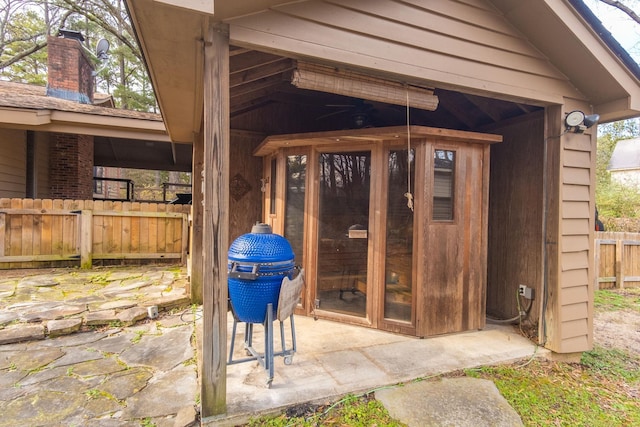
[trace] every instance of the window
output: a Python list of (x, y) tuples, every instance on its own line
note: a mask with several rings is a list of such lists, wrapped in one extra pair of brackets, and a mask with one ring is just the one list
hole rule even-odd
[(287, 161), (286, 168), (286, 194), (284, 227), (285, 225), (284, 235), (291, 244), (295, 257), (296, 264), (301, 265), (303, 260), (304, 214), (307, 155), (291, 155), (286, 157)]
[(433, 200), (433, 210), (432, 219), (435, 221), (450, 221), (454, 219), (454, 193), (455, 151), (439, 149), (434, 151)]

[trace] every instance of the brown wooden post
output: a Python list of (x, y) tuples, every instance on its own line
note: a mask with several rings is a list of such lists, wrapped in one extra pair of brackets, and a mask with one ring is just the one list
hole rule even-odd
[(620, 289), (624, 289), (624, 280), (625, 276), (623, 271), (624, 267), (624, 242), (623, 238), (617, 238), (615, 245), (615, 268), (616, 284), (616, 288)]
[(546, 107), (545, 116), (543, 175), (543, 240), (541, 249), (543, 253), (543, 280), (542, 291), (540, 296), (542, 312), (539, 328), (539, 343), (549, 348), (554, 349), (558, 348), (561, 339), (558, 329), (558, 285), (560, 270), (560, 256), (558, 246), (558, 239), (560, 224), (561, 206), (559, 190), (560, 186), (561, 149), (562, 145), (560, 134), (562, 127), (561, 121), (562, 113), (561, 106)]
[(91, 269), (92, 265), (93, 219), (92, 211), (90, 210), (82, 209), (80, 215), (80, 249), (81, 269)]
[(191, 267), (190, 272), (191, 298), (191, 303), (199, 305), (203, 303), (203, 209), (203, 179), (204, 157), (204, 149), (203, 134), (199, 133), (195, 138), (193, 142), (192, 194), (192, 214), (190, 262)]
[(226, 363), (227, 329), (227, 261), (229, 223), (229, 160), (230, 146), (229, 101), (229, 40), (228, 25), (216, 23), (210, 25), (205, 37), (204, 58), (204, 188), (203, 247), (204, 258), (203, 281), (203, 335), (201, 393), (201, 411), (203, 418), (226, 413)]

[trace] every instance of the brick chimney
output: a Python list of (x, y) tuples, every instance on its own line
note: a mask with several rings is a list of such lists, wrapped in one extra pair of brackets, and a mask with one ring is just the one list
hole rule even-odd
[[(76, 199), (91, 200), (93, 196), (93, 176), (94, 136), (88, 135), (65, 133), (51, 133), (49, 148), (49, 185), (50, 197), (64, 199)], [(93, 66), (89, 57), (81, 44), (85, 38), (78, 32), (67, 30), (60, 30), (59, 37), (48, 36), (48, 75), (47, 96), (54, 97), (85, 104), (93, 104)]]
[(47, 96), (55, 97), (86, 104), (93, 104), (93, 73), (94, 69), (91, 60), (82, 45), (84, 38), (80, 32), (68, 30), (60, 30), (58, 37), (48, 36), (48, 75)]

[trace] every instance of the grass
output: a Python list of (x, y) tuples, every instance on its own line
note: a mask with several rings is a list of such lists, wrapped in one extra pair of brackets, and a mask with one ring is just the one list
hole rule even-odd
[(406, 425), (391, 418), (382, 404), (374, 399), (373, 393), (366, 393), (362, 395), (348, 395), (341, 400), (331, 405), (318, 405), (304, 404), (289, 408), (286, 413), (273, 417), (262, 417), (251, 420), (248, 427), (305, 427), (328, 426), (341, 427), (345, 426), (354, 427), (368, 427), (372, 426), (383, 427), (402, 427)]
[(143, 330), (139, 330), (135, 332), (135, 336), (129, 340), (134, 344), (136, 344), (140, 342), (142, 338), (142, 337), (145, 333), (145, 331)]
[[(640, 425), (640, 355), (628, 353), (622, 350), (601, 347), (596, 345), (593, 350), (583, 353), (579, 363), (565, 363), (534, 359), (520, 364), (486, 367), (453, 373), (446, 376), (466, 376), (492, 380), (500, 392), (521, 417), (525, 426), (577, 426), (602, 427)], [(338, 426), (404, 426), (391, 418), (385, 408), (375, 400), (372, 392), (357, 396), (349, 395), (336, 403), (320, 406), (307, 404), (289, 408), (286, 413), (273, 417), (263, 417), (250, 420), (249, 426), (285, 427)], [(640, 312), (640, 287), (620, 290), (600, 290), (595, 292), (595, 306), (598, 311), (632, 310)]]
[(640, 425), (640, 401), (638, 397), (640, 382), (640, 359), (619, 350), (596, 347), (593, 351), (583, 353), (581, 363), (562, 363), (539, 360), (534, 360), (525, 367), (514, 365), (482, 368), (465, 372), (470, 376), (492, 380), (505, 398), (520, 415), (526, 426), (566, 425), (585, 426)]
[(609, 290), (607, 289), (595, 291), (594, 300), (595, 306), (598, 310), (603, 311), (632, 310), (640, 313), (640, 288), (628, 288), (624, 289)]

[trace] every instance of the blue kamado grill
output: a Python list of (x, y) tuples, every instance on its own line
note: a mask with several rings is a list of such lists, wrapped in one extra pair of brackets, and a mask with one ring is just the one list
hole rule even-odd
[(249, 323), (264, 323), (268, 304), (272, 303), (274, 318), (276, 313), (281, 284), (284, 277), (292, 277), (294, 269), (294, 254), (290, 244), (284, 237), (272, 233), (271, 227), (266, 224), (257, 224), (252, 227), (251, 232), (238, 237), (231, 245), (228, 252), (228, 266), (229, 270), (228, 281), (229, 298), (235, 315), (239, 321)]

